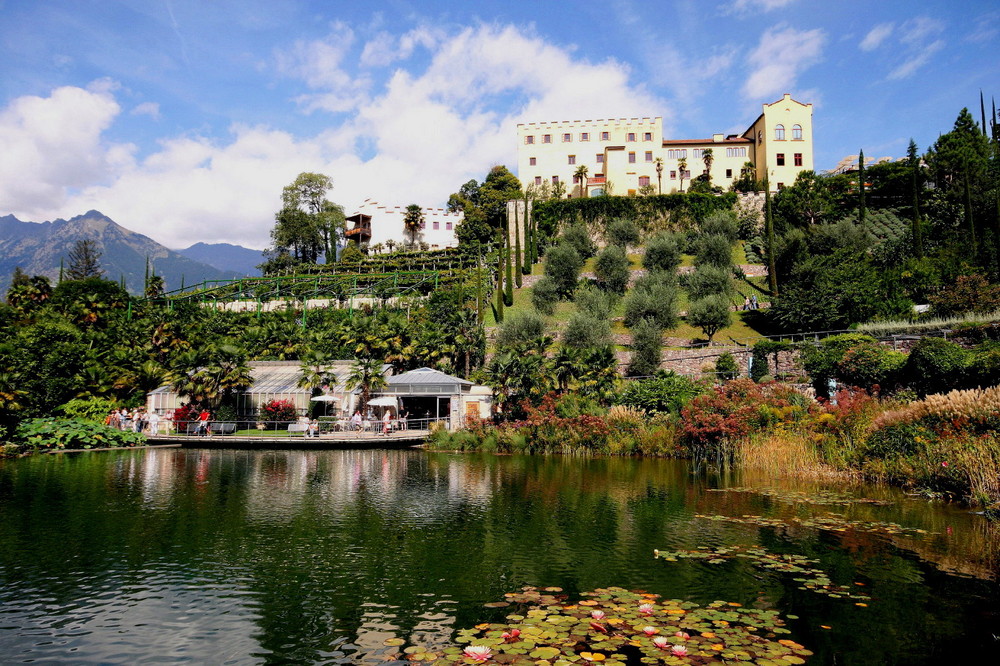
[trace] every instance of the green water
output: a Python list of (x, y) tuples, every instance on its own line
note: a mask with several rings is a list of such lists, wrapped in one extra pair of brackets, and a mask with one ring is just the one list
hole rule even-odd
[[(0, 663), (337, 663), (384, 660), (384, 640), (395, 637), (428, 646), (442, 645), (456, 629), (500, 617), (506, 611), (482, 607), (525, 585), (560, 586), (571, 592), (615, 585), (703, 603), (724, 600), (793, 613), (791, 637), (814, 651), (813, 664), (875, 664), (988, 663), (1000, 648), (1000, 592), (996, 580), (1000, 536), (981, 518), (958, 508), (905, 496), (891, 489), (797, 484), (781, 490), (814, 492), (823, 488), (886, 501), (890, 504), (815, 505), (751, 492), (709, 492), (717, 486), (764, 486), (746, 478), (721, 479), (692, 473), (686, 462), (452, 455), (407, 451), (248, 451), (162, 449), (47, 456), (0, 462)], [(766, 571), (745, 562), (660, 561), (652, 551), (761, 544), (773, 552), (809, 555), (837, 584), (854, 585), (872, 597), (867, 607), (800, 589), (791, 575)], [(833, 512), (856, 521), (888, 521), (929, 534), (890, 534), (800, 526), (777, 527), (706, 520), (695, 514), (803, 518)]]

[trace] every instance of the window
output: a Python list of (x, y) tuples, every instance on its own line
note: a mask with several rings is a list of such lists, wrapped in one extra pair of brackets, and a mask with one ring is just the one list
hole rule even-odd
[(436, 221), (433, 221), (433, 229), (435, 230), (439, 230), (440, 226), (440, 222), (438, 220), (434, 220)]
[(630, 142), (635, 142), (636, 138), (636, 134), (634, 133), (628, 133), (627, 136), (627, 141)]
[(794, 166), (796, 166), (801, 167), (803, 164), (802, 153), (795, 153), (794, 156)]
[(643, 141), (652, 141), (652, 134), (651, 132), (647, 132), (643, 134)]
[(783, 124), (779, 124), (775, 126), (775, 140), (785, 140), (785, 130)]
[(673, 180), (677, 178), (677, 173), (675, 170), (671, 170), (669, 173), (669, 178)]
[(785, 157), (784, 153), (777, 153), (776, 156), (776, 162), (777, 166), (784, 166), (785, 164)]
[(542, 177), (540, 176), (536, 176), (535, 179), (535, 185), (540, 186), (542, 183)]
[(529, 145), (534, 144), (534, 136), (532, 135), (528, 135), (526, 136), (525, 137), (525, 144)]
[(650, 184), (650, 177), (648, 176), (640, 176), (638, 180), (638, 183), (640, 187), (649, 186)]
[(636, 161), (636, 155), (634, 152), (630, 152), (629, 154), (628, 152), (628, 162), (631, 163), (635, 163)]
[(601, 140), (604, 141), (608, 141), (610, 137), (609, 136), (609, 132), (602, 132), (601, 135)]
[(450, 231), (453, 230), (453, 222), (449, 221), (447, 222), (446, 223), (446, 230)]
[(581, 133), (580, 136), (580, 141), (589, 141), (589, 133)]
[(420, 228), (423, 229), (427, 228), (426, 227), (426, 220), (422, 220), (420, 224)]
[(536, 158), (534, 157), (529, 157), (529, 166), (536, 166)]
[(690, 170), (685, 170), (683, 173), (683, 177), (687, 179), (689, 179), (691, 178), (691, 174)]
[(553, 185), (555, 185), (559, 183), (559, 176), (557, 175), (553, 176), (552, 175), (551, 181)]
[(551, 135), (547, 134), (543, 135), (542, 142), (547, 144), (552, 142), (551, 141)]
[(703, 151), (702, 149), (692, 149), (692, 155), (693, 159), (699, 159), (702, 157)]
[(686, 149), (672, 149), (667, 151), (667, 159), (681, 159), (687, 157), (687, 153)]
[(728, 179), (732, 179), (733, 175), (732, 169), (726, 169), (725, 176)]
[(568, 164), (571, 165), (575, 165), (576, 163), (576, 156), (574, 155), (569, 155), (568, 158)]
[(746, 147), (740, 147), (738, 148), (726, 148), (726, 157), (746, 157)]
[(653, 155), (652, 151), (647, 151), (645, 152), (645, 156), (644, 158), (646, 162), (653, 162)]
[(600, 164), (604, 162), (604, 156), (602, 153), (598, 153), (595, 157), (596, 157), (596, 162)]
[(571, 142), (572, 140), (572, 135), (569, 133), (564, 133), (562, 137), (562, 141), (565, 142)]
[(802, 140), (802, 129), (800, 125), (796, 124), (792, 128), (792, 136), (793, 140)]

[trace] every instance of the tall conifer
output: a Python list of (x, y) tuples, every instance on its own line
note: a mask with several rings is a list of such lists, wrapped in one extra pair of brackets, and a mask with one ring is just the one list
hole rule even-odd
[(765, 176), (762, 184), (765, 194), (765, 229), (767, 245), (768, 275), (768, 283), (771, 296), (774, 297), (778, 295), (778, 289), (776, 267), (774, 226), (773, 221), (769, 183), (769, 179)]
[(510, 241), (509, 236), (504, 240), (506, 241), (504, 250), (505, 258), (505, 282), (504, 301), (506, 306), (509, 307), (513, 305), (513, 291), (512, 266)]
[(497, 323), (502, 323), (504, 319), (504, 256), (503, 245), (501, 244), (498, 250), (497, 281), (495, 315)]
[(973, 258), (978, 254), (978, 248), (976, 232), (972, 209), (971, 188), (970, 183), (971, 177), (967, 160), (963, 162), (963, 206), (965, 223), (969, 234)]
[(920, 182), (919, 176), (920, 162), (915, 142), (911, 139), (908, 149), (908, 160), (911, 168), (912, 210), (911, 233), (913, 246), (912, 248), (914, 256), (919, 259), (923, 257), (923, 244), (921, 223), (920, 218), (919, 195)]
[(859, 185), (859, 208), (858, 217), (859, 225), (864, 231), (866, 224), (866, 212), (865, 189), (865, 160), (863, 150), (861, 150), (859, 157), (858, 177)]
[(514, 219), (515, 231), (514, 275), (517, 288), (521, 288), (523, 283), (522, 278), (523, 272), (520, 233), (520, 224), (517, 205), (515, 201), (515, 215)]

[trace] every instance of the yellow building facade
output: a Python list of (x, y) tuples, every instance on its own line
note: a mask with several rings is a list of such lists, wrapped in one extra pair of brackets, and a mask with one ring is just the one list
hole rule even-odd
[[(800, 171), (813, 170), (812, 105), (800, 103), (786, 93), (781, 100), (762, 106), (762, 114), (740, 135), (715, 134), (709, 139), (663, 139), (661, 117), (524, 123), (518, 125), (518, 176), (524, 186), (560, 188), (567, 197), (592, 196), (608, 193), (618, 195), (635, 194), (645, 187), (664, 193), (685, 191), (693, 179), (708, 171), (712, 184), (727, 190), (748, 162), (752, 164), (756, 180), (767, 178), (772, 192), (792, 184)], [(580, 180), (582, 166), (586, 173), (585, 181)]]

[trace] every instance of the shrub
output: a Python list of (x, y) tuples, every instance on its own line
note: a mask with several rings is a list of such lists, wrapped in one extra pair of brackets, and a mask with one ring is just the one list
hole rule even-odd
[(639, 243), (640, 237), (640, 230), (636, 222), (630, 219), (619, 218), (611, 221), (607, 228), (607, 239), (609, 244), (625, 249), (629, 246), (633, 246)]
[(626, 295), (624, 303), (624, 322), (627, 327), (634, 328), (644, 319), (652, 320), (661, 330), (671, 329), (677, 325), (678, 317), (677, 290), (664, 284), (654, 284), (648, 287), (635, 287)]
[(876, 342), (874, 338), (868, 335), (852, 333), (829, 336), (816, 345), (805, 342), (800, 349), (800, 360), (804, 369), (810, 377), (813, 387), (819, 396), (827, 396), (829, 392), (829, 381), (837, 376), (837, 367), (847, 350), (859, 344)]
[(536, 310), (545, 315), (553, 315), (555, 306), (559, 299), (558, 287), (552, 277), (546, 275), (541, 277), (535, 284), (532, 289), (532, 303)]
[(964, 385), (966, 365), (969, 359), (969, 353), (958, 344), (939, 338), (929, 337), (921, 339), (912, 349), (903, 370), (905, 382), (922, 396), (932, 393), (946, 392)]
[(614, 303), (611, 295), (589, 285), (578, 290), (574, 297), (574, 302), (580, 312), (586, 313), (598, 319), (609, 319), (611, 314)]
[(681, 246), (676, 235), (668, 232), (660, 232), (648, 240), (642, 266), (648, 271), (660, 271), (673, 274), (681, 263)]
[(298, 416), (298, 412), (295, 406), (291, 401), (287, 400), (274, 399), (261, 405), (260, 410), (260, 418), (265, 421), (272, 422), (286, 422), (295, 421)]
[(1000, 384), (1000, 341), (987, 341), (973, 350), (967, 368), (968, 385), (978, 387), (988, 387)]
[(498, 347), (507, 347), (523, 343), (529, 343), (544, 335), (545, 331), (545, 323), (543, 318), (537, 313), (530, 311), (516, 313), (506, 319), (499, 327), (496, 340)]
[(705, 393), (707, 389), (705, 383), (670, 372), (660, 377), (629, 381), (616, 398), (615, 404), (628, 406), (643, 410), (649, 414), (679, 414), (684, 406), (696, 397)]
[(734, 379), (739, 375), (740, 369), (736, 360), (731, 353), (725, 352), (716, 359), (715, 367), (716, 379), (720, 381), (729, 381)]
[(662, 351), (662, 331), (654, 322), (648, 319), (642, 319), (633, 330), (632, 356), (628, 370), (628, 374), (632, 376), (651, 376), (659, 369)]
[(548, 251), (545, 266), (545, 273), (554, 283), (558, 294), (562, 297), (570, 297), (576, 288), (580, 270), (583, 264), (583, 259), (581, 255), (573, 245), (565, 241)]
[(570, 317), (563, 335), (563, 341), (567, 346), (579, 348), (591, 348), (603, 346), (610, 343), (611, 335), (611, 328), (607, 319), (599, 319), (587, 313), (577, 312)]
[(991, 285), (984, 276), (976, 274), (957, 277), (955, 284), (946, 287), (928, 297), (934, 314), (944, 316), (968, 313), (989, 313), (1000, 310), (1000, 285)]
[(630, 276), (630, 265), (624, 249), (618, 246), (611, 245), (603, 249), (597, 256), (595, 264), (595, 274), (598, 286), (609, 293), (622, 294), (626, 291)]
[(15, 443), (25, 448), (34, 450), (53, 449), (81, 449), (130, 447), (144, 444), (146, 440), (144, 435), (130, 431), (124, 431), (99, 424), (75, 419), (59, 419), (48, 417), (25, 420), (19, 425), (14, 435)]
[(901, 371), (907, 359), (906, 355), (892, 350), (875, 341), (866, 341), (847, 349), (837, 364), (837, 378), (845, 384), (871, 391), (877, 386), (884, 390), (890, 390), (898, 383)]
[(565, 228), (562, 234), (562, 243), (566, 243), (573, 247), (583, 260), (590, 258), (596, 253), (597, 248), (586, 226), (582, 224), (572, 224)]
[(693, 326), (702, 329), (710, 342), (718, 331), (726, 327), (731, 323), (732, 315), (728, 299), (721, 295), (715, 295), (702, 298), (692, 303), (689, 308), (687, 318), (688, 323)]
[(701, 223), (700, 228), (704, 234), (720, 236), (724, 238), (731, 244), (737, 240), (739, 236), (739, 223), (736, 213), (730, 210), (718, 210), (707, 215)]
[(109, 398), (89, 397), (91, 398), (77, 398), (69, 401), (58, 408), (59, 412), (68, 418), (103, 423), (110, 412), (118, 407), (117, 401)]
[(733, 266), (731, 242), (725, 236), (710, 234), (702, 237), (697, 241), (695, 263), (699, 266), (714, 266), (725, 270), (728, 274)]
[(734, 292), (731, 274), (727, 269), (711, 265), (701, 265), (696, 268), (694, 272), (688, 275), (686, 281), (691, 301), (715, 295), (729, 296)]

